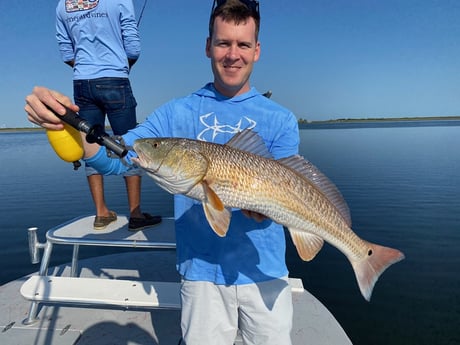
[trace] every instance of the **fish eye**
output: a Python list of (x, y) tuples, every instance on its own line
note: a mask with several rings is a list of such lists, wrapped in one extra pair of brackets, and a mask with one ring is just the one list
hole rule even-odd
[(369, 249), (368, 252), (368, 256), (371, 256), (373, 253), (372, 249)]

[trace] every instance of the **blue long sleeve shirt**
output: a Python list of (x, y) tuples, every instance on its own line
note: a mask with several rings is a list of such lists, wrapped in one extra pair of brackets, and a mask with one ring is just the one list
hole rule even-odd
[(84, 1), (75, 0), (71, 1), (60, 0), (56, 9), (56, 35), (61, 56), (64, 62), (74, 61), (74, 79), (94, 79), (102, 77), (127, 77), (129, 73), (129, 66), (128, 59), (137, 60), (140, 54), (140, 39), (132, 0), (106, 0)]
[[(175, 195), (176, 238), (177, 244), (177, 270), (187, 280), (211, 281), (217, 284), (245, 284), (279, 278), (288, 274), (285, 262), (285, 239), (283, 227), (270, 220), (266, 220), (260, 223), (245, 217), (240, 210), (233, 210), (229, 229), (225, 237), (218, 237), (210, 227), (205, 217), (201, 203), (181, 195)], [(156, 110), (140, 125), (123, 136), (125, 143), (130, 147), (136, 139), (150, 137), (178, 137), (189, 138), (224, 144), (238, 132), (246, 128), (254, 129), (262, 138), (275, 159), (291, 156), (298, 152), (299, 137), (297, 120), (291, 112), (265, 97), (253, 88), (247, 93), (231, 98), (224, 97), (215, 90), (211, 83), (196, 92), (186, 97), (168, 102)], [(107, 157), (103, 148), (97, 154), (85, 161), (102, 173), (109, 174), (120, 173), (127, 168), (119, 161)], [(128, 162), (136, 154), (131, 150), (127, 156)]]

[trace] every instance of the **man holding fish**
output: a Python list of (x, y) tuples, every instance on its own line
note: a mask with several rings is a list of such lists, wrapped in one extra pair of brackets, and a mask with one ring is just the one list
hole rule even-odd
[[(127, 146), (134, 146), (136, 152), (130, 151), (126, 159), (143, 167), (161, 186), (175, 195), (175, 207), (177, 254), (177, 268), (184, 280), (181, 291), (182, 305), (182, 333), (186, 344), (233, 344), (238, 328), (245, 344), (291, 344), (290, 333), (292, 325), (292, 298), (287, 279), (288, 273), (285, 261), (285, 238), (282, 224), (288, 226), (300, 255), (304, 260), (311, 260), (321, 248), (324, 240), (335, 245), (346, 254), (354, 266), (364, 261), (366, 265), (374, 247), (378, 253), (383, 247), (371, 245), (357, 237), (349, 228), (347, 209), (339, 193), (320, 172), (297, 156), (299, 141), (297, 120), (290, 111), (268, 99), (251, 86), (249, 80), (255, 63), (259, 59), (261, 48), (258, 38), (260, 18), (258, 2), (253, 0), (215, 0), (211, 15), (205, 55), (210, 58), (214, 81), (188, 96), (169, 102), (155, 110), (145, 121), (122, 137)], [(59, 114), (66, 113), (62, 104), (77, 112), (79, 110), (68, 98), (59, 93), (37, 86), (31, 95), (27, 96), (25, 108), (30, 121), (49, 129), (60, 129), (62, 125), (45, 104)], [(284, 205), (274, 207), (282, 212), (274, 212), (270, 193), (255, 202), (241, 202), (259, 194), (260, 187), (267, 183), (266, 172), (272, 168), (295, 181), (299, 180), (304, 187), (300, 188), (311, 203), (306, 209), (306, 215), (297, 216), (301, 211), (291, 209), (289, 195), (285, 199), (277, 190), (283, 191), (283, 185), (275, 186), (272, 193), (275, 201), (284, 201)], [(121, 174), (126, 168), (120, 161), (107, 158), (105, 149), (93, 144), (85, 144), (86, 162), (105, 174)], [(358, 267), (357, 278), (366, 282), (363, 295), (368, 299), (374, 283), (386, 267), (402, 258), (402, 253), (390, 248), (374, 276), (370, 277)], [(225, 153), (230, 152), (226, 161), (219, 161), (220, 153), (216, 154), (213, 160), (204, 159), (199, 143), (210, 144), (210, 150), (225, 148)], [(160, 160), (153, 162), (152, 149), (162, 148), (164, 143), (166, 148)], [(165, 138), (169, 137), (193, 139), (184, 143), (178, 139), (172, 144), (166, 141), (141, 138)], [(194, 174), (183, 171), (192, 161)], [(326, 205), (327, 211), (315, 210), (316, 204)], [(257, 162), (249, 170), (240, 163), (245, 161), (249, 167), (252, 161)], [(334, 234), (336, 229), (343, 229), (345, 236)], [(187, 150), (175, 150), (181, 145), (186, 145)], [(230, 176), (233, 170), (240, 178)], [(231, 189), (239, 192), (226, 195)], [(300, 219), (296, 224), (290, 218)], [(228, 164), (233, 157), (236, 163)], [(214, 174), (216, 167), (220, 174)]]

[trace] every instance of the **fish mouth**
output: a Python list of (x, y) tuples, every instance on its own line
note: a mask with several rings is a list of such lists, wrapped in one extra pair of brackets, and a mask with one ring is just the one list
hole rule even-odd
[(156, 173), (159, 169), (161, 166), (163, 162), (163, 159), (160, 163), (156, 169), (149, 167), (147, 155), (142, 152), (143, 151), (134, 151), (137, 153), (138, 157), (133, 157), (132, 160), (143, 169), (152, 173)]
[[(157, 175), (158, 172), (163, 165), (166, 158), (175, 145), (172, 146), (163, 156), (156, 165), (156, 167), (152, 167), (149, 163), (150, 159), (148, 154), (148, 150), (144, 148), (147, 145), (155, 151), (157, 143), (153, 144), (149, 143), (144, 143), (142, 144), (134, 145), (134, 150), (138, 156), (131, 159), (143, 169), (153, 174)], [(138, 145), (137, 150), (135, 149)]]

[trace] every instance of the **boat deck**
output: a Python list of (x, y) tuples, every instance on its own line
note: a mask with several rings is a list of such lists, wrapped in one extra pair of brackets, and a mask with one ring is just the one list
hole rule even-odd
[[(22, 344), (49, 345), (74, 344), (79, 345), (130, 344), (155, 344), (178, 345), (181, 339), (180, 324), (180, 309), (135, 309), (106, 306), (102, 307), (62, 304), (40, 304), (38, 310), (38, 321), (28, 325), (23, 323), (27, 318), (31, 303), (21, 296), (20, 288), (29, 277), (23, 277), (0, 287), (0, 329), (0, 343), (4, 345)], [(103, 256), (78, 261), (77, 277), (140, 281), (144, 280), (164, 282), (179, 282), (180, 278), (175, 268), (175, 252), (171, 250), (144, 250)], [(351, 344), (346, 334), (328, 310), (308, 292), (301, 288), (293, 289), (294, 309), (294, 324), (292, 335), (293, 345), (310, 343), (320, 345)], [(71, 277), (75, 268), (71, 262), (65, 265), (49, 268), (47, 274), (56, 276)], [(155, 231), (155, 227), (144, 231), (150, 237)], [(238, 337), (234, 344), (242, 344)]]
[[(22, 322), (27, 318), (30, 305), (19, 293), (21, 287), (27, 278), (25, 277), (2, 286), (0, 290), (1, 297), (0, 304), (0, 329), (10, 328), (0, 334), (0, 343), (4, 345), (17, 344), (27, 345), (52, 344), (76, 344), (80, 345), (93, 344), (172, 344), (177, 345), (181, 337), (180, 328), (180, 311), (163, 309), (137, 310), (75, 306), (54, 304), (50, 305), (40, 305), (39, 312), (39, 320), (33, 324), (25, 326)], [(143, 251), (104, 256), (80, 261), (81, 268), (80, 277), (139, 280), (147, 276), (150, 280), (164, 281), (174, 281), (179, 282), (179, 277), (175, 269), (175, 253), (166, 251), (158, 252)], [(70, 264), (51, 268), (49, 274), (70, 276)]]

